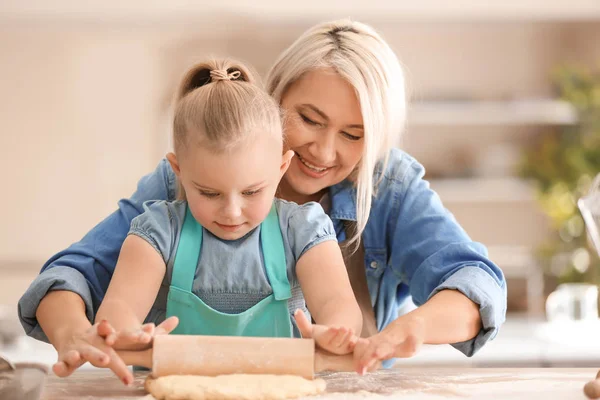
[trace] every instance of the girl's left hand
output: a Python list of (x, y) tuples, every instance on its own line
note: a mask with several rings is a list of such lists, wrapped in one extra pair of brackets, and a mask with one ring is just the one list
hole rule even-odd
[(331, 327), (315, 324), (311, 324), (305, 315), (301, 310), (297, 310), (294, 314), (298, 328), (303, 338), (313, 338), (319, 347), (331, 353), (338, 355), (343, 355), (351, 353), (353, 351), (358, 339), (354, 332), (351, 328), (341, 327)]
[(368, 338), (362, 338), (358, 340), (354, 350), (354, 361), (357, 373), (363, 375), (366, 371), (371, 370), (376, 363), (395, 357), (402, 358), (409, 358), (413, 356), (417, 353), (424, 341), (424, 324), (422, 319), (412, 316), (408, 318), (400, 317), (389, 325), (382, 331)]

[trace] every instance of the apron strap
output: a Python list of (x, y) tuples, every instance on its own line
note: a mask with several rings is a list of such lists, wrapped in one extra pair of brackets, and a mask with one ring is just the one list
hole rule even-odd
[(266, 219), (262, 222), (261, 227), (260, 235), (262, 251), (265, 265), (266, 273), (271, 285), (275, 299), (279, 301), (292, 298), (290, 285), (287, 276), (286, 260), (282, 234), (275, 205), (274, 203)]
[(188, 206), (186, 209), (186, 213), (179, 241), (174, 263), (171, 281), (171, 285), (185, 291), (191, 292), (202, 245), (202, 240), (203, 228), (194, 218)]

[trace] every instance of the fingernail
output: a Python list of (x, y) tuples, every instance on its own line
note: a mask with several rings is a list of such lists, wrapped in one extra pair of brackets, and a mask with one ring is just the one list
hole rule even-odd
[(127, 386), (131, 385), (130, 384), (127, 378), (123, 378), (122, 380), (125, 385)]
[(363, 367), (360, 374), (362, 376), (364, 376), (366, 373), (367, 368), (365, 367)]

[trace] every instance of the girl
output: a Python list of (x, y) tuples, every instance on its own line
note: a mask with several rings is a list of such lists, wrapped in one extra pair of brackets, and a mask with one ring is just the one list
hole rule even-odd
[[(361, 332), (362, 317), (351, 288), (331, 221), (317, 203), (298, 204), (274, 199), (275, 191), (293, 156), (292, 150), (282, 155), (283, 141), (279, 107), (268, 94), (253, 83), (254, 79), (248, 69), (240, 63), (226, 60), (215, 60), (197, 65), (187, 73), (178, 91), (173, 130), (174, 150), (167, 158), (179, 184), (178, 201), (158, 201), (146, 206), (146, 211), (134, 219), (120, 253), (114, 275), (97, 315), (96, 320), (106, 320), (118, 331), (139, 327), (145, 319), (156, 323), (172, 316), (178, 317), (179, 323), (174, 334), (294, 337), (292, 312), (298, 308), (306, 312), (302, 291), (314, 320), (321, 325), (340, 325), (351, 329), (332, 329), (314, 339), (325, 349), (338, 354), (351, 352), (354, 331)], [(128, 383), (134, 378), (128, 373), (124, 381)]]

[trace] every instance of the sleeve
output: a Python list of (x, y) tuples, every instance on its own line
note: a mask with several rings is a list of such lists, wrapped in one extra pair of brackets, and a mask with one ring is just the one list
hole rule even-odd
[(101, 222), (79, 241), (50, 258), (43, 267), (40, 275), (32, 284), (19, 301), (19, 315), (25, 330), (33, 334), (40, 329), (35, 316), (38, 305), (45, 293), (50, 290), (72, 290), (81, 295), (86, 305), (86, 315), (92, 321), (106, 291), (114, 270), (122, 244), (129, 231), (132, 219), (143, 212), (143, 204), (149, 200), (173, 200), (176, 193), (176, 183), (175, 176), (167, 161), (163, 159), (152, 173), (144, 177), (138, 182), (137, 189), (129, 199), (123, 199), (119, 201), (117, 210)]
[(299, 206), (294, 203), (287, 203), (290, 209), (287, 219), (287, 237), (291, 250), (296, 262), (309, 250), (313, 247), (325, 241), (332, 240), (337, 241), (332, 221), (326, 214), (320, 204), (315, 202), (311, 202)]
[(164, 201), (159, 201), (145, 205), (145, 212), (136, 217), (132, 220), (129, 235), (135, 235), (141, 238), (150, 244), (161, 256), (166, 264), (167, 264), (174, 247), (175, 237), (178, 231), (176, 211), (172, 204)]
[(458, 290), (479, 306), (483, 327), (476, 337), (468, 341), (452, 345), (468, 356), (472, 356), (489, 340), (494, 338), (505, 319), (507, 303), (505, 278), (500, 268), (487, 258), (487, 249), (482, 245), (471, 240), (449, 211), (444, 208), (438, 195), (429, 188), (428, 182), (422, 179), (425, 172), (423, 167), (414, 160), (403, 179), (397, 182), (402, 188), (396, 191), (397, 196), (394, 200), (394, 208), (397, 214), (388, 220), (392, 234), (389, 238), (388, 246), (391, 250), (391, 262), (403, 281), (408, 284), (415, 304), (419, 306), (441, 290), (448, 289)]
[(90, 287), (84, 275), (77, 270), (72, 268), (61, 266), (56, 266), (46, 270), (39, 274), (26, 291), (20, 300), (17, 309), (19, 318), (26, 334), (36, 339), (47, 342), (49, 340), (37, 322), (36, 315), (37, 308), (42, 299), (48, 292), (58, 290), (70, 291), (79, 295), (83, 300), (85, 305), (87, 318), (92, 321), (94, 316), (93, 311), (93, 302)]

